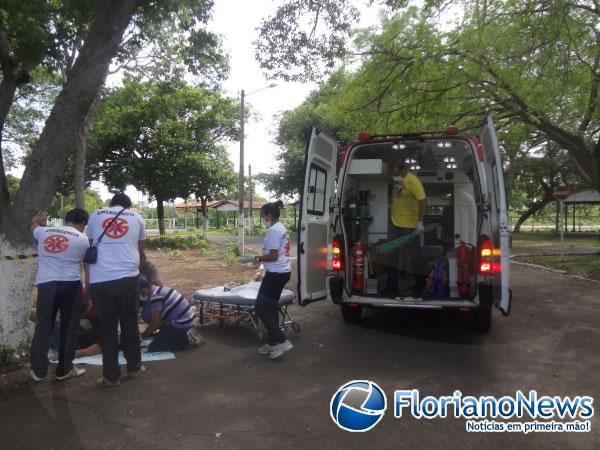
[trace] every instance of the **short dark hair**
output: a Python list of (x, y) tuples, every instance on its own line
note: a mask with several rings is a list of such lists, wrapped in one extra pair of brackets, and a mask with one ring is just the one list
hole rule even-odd
[(110, 204), (111, 208), (113, 206), (121, 206), (125, 208), (130, 208), (132, 204), (131, 200), (129, 196), (122, 192), (118, 192), (120, 193), (115, 194), (111, 200)]
[(407, 167), (406, 163), (405, 162), (400, 160), (397, 160), (393, 162), (391, 168), (394, 169), (398, 169), (401, 171), (405, 170)]
[(280, 216), (280, 211), (284, 206), (283, 202), (281, 200), (277, 200), (277, 201), (269, 203), (264, 204), (261, 208), (261, 213), (264, 215), (268, 214), (272, 214), (275, 219), (278, 219)]
[(64, 220), (65, 223), (81, 224), (86, 225), (88, 222), (89, 217), (88, 213), (84, 210), (80, 208), (74, 208), (66, 213)]

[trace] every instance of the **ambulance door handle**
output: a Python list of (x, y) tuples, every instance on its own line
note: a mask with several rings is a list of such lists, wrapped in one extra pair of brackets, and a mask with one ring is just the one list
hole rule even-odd
[(301, 242), (299, 248), (299, 252), (300, 254), (304, 254), (305, 253), (304, 248), (304, 242)]

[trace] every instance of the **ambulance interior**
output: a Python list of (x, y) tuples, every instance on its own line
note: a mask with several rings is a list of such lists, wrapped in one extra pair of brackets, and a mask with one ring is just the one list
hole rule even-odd
[[(345, 244), (346, 291), (352, 295), (375, 296), (389, 296), (390, 292), (386, 288), (387, 267), (394, 263), (381, 245), (389, 242), (392, 189), (391, 167), (395, 161), (404, 161), (423, 184), (426, 194), (428, 207), (424, 221), (426, 231), (422, 237), (418, 237), (422, 270), (428, 277), (427, 286), (422, 295), (422, 299), (471, 299), (475, 294), (476, 274), (474, 245), (479, 234), (481, 193), (473, 147), (465, 139), (405, 140), (395, 142), (367, 143), (353, 148), (348, 154), (343, 179), (337, 180), (342, 208), (342, 240)], [(391, 297), (398, 297), (415, 282), (410, 269), (411, 263), (403, 253), (396, 262), (403, 271), (397, 292), (392, 293)], [(360, 243), (364, 260), (361, 274), (354, 257), (356, 243)]]

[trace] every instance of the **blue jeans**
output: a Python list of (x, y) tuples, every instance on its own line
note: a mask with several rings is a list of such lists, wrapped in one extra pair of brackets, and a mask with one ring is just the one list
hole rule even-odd
[(148, 352), (163, 352), (165, 351), (174, 352), (188, 348), (189, 342), (187, 335), (188, 328), (185, 329), (173, 327), (167, 324), (161, 327), (154, 337), (148, 348)]

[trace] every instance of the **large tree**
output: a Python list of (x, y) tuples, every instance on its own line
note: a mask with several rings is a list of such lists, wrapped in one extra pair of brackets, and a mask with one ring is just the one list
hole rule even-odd
[[(104, 100), (93, 125), (90, 137), (90, 148), (94, 170), (110, 188), (123, 189), (129, 184), (151, 195), (156, 199), (160, 233), (164, 233), (164, 201), (196, 194), (205, 199), (215, 194), (196, 180), (212, 169), (222, 169), (215, 161), (222, 162), (223, 154), (218, 145), (224, 140), (238, 138), (238, 110), (235, 102), (216, 91), (188, 85), (182, 81), (145, 82), (131, 78), (126, 78), (123, 87), (113, 90)], [(218, 154), (216, 160), (206, 156), (214, 152)], [(220, 181), (208, 176), (207, 180)]]
[[(8, 190), (3, 166), (0, 166), (0, 253), (5, 256), (32, 252), (32, 240), (28, 230), (31, 217), (36, 211), (47, 208), (58, 186), (67, 161), (79, 144), (86, 117), (105, 80), (111, 61), (119, 61), (124, 44), (123, 37), (127, 30), (141, 30), (140, 23), (151, 20), (158, 23), (176, 16), (187, 30), (186, 35), (191, 41), (207, 34), (202, 26), (210, 17), (211, 0), (99, 0), (59, 2), (6, 0), (0, 4), (0, 67), (2, 74), (0, 85), (0, 132), (12, 105), (17, 88), (28, 83), (35, 68), (48, 61), (48, 68), (52, 69), (52, 61), (60, 61), (65, 57), (71, 57), (70, 67), (39, 137), (35, 142), (25, 163), (25, 170), (18, 189), (11, 202)], [(0, 346), (14, 347), (25, 342), (27, 314), (35, 265), (29, 260), (15, 262), (2, 260), (0, 266)], [(69, 25), (61, 41), (57, 33), (63, 31), (63, 22)], [(63, 7), (72, 8), (73, 14), (62, 11)], [(135, 32), (128, 43), (136, 43)], [(79, 45), (71, 45), (79, 39)], [(71, 27), (75, 23), (83, 25)]]
[[(441, 1), (428, 1), (423, 11), (412, 8), (383, 20), (380, 32), (357, 32), (354, 47), (346, 41), (343, 50), (327, 53), (329, 62), (333, 64), (333, 53), (360, 56), (359, 67), (340, 106), (351, 116), (376, 119), (374, 130), (389, 128), (417, 130), (454, 122), (466, 128), (474, 128), (486, 113), (493, 112), (501, 122), (517, 121), (540, 133), (567, 151), (581, 177), (593, 188), (600, 189), (600, 112), (598, 98), (600, 82), (600, 7), (593, 1), (559, 1), (506, 0), (494, 2), (466, 1), (462, 22), (449, 31), (442, 31), (433, 11), (448, 4)], [(324, 45), (317, 37), (320, 27), (331, 27), (332, 36), (349, 36), (346, 17), (340, 15), (340, 24), (321, 14), (346, 2), (342, 0), (286, 2), (262, 28), (264, 35), (259, 41), (257, 56), (271, 76), (294, 77), (299, 68), (312, 77), (309, 58), (296, 55), (307, 55)], [(269, 67), (267, 51), (275, 44), (279, 44), (278, 57)], [(404, 1), (384, 2), (393, 8), (403, 7)], [(297, 30), (288, 34), (276, 32), (283, 27)]]

